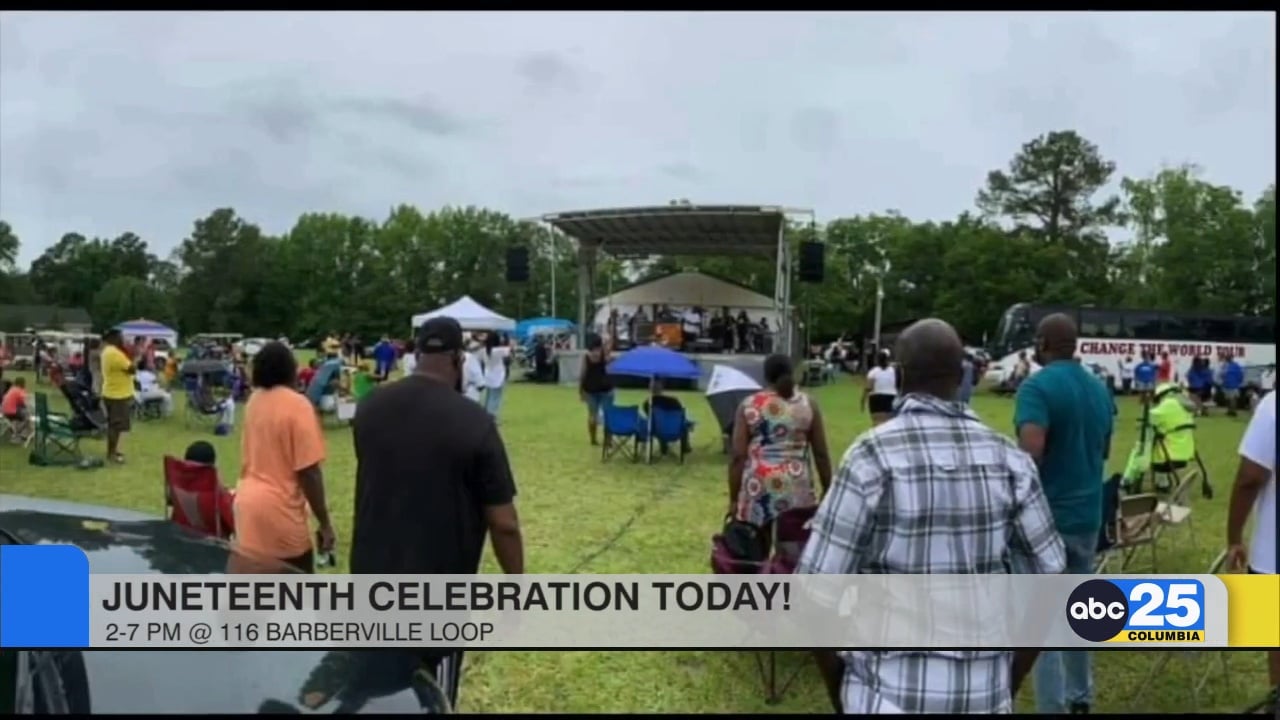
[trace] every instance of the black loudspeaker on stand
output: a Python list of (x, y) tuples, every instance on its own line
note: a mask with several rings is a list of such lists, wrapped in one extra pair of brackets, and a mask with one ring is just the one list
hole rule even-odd
[(529, 256), (527, 247), (513, 247), (508, 249), (506, 260), (506, 281), (514, 283), (521, 283), (529, 281)]
[(810, 241), (805, 241), (800, 244), (799, 271), (799, 280), (807, 283), (820, 283), (824, 281), (825, 243)]

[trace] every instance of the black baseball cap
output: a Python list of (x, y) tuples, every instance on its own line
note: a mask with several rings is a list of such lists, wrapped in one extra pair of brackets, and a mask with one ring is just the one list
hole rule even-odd
[(464, 346), (463, 337), (463, 331), (458, 321), (450, 317), (436, 317), (425, 321), (417, 330), (415, 346), (418, 353), (427, 354), (452, 352), (463, 350)]

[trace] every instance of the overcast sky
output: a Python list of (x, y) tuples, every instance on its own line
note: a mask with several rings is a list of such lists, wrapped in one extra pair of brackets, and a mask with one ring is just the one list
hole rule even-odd
[(1276, 177), (1276, 28), (1273, 14), (650, 14), (496, 13), (4, 13), (0, 20), (0, 214), (21, 237), (24, 264), (67, 231), (111, 237), (134, 230), (164, 255), (187, 235), (195, 219), (226, 205), (272, 232), (284, 232), (303, 211), (341, 211), (382, 219), (395, 203), (412, 203), (426, 210), (447, 204), (480, 204), (523, 217), (561, 210), (663, 203), (678, 196), (697, 202), (769, 203), (814, 208), (821, 219), (895, 209), (917, 219), (946, 219), (970, 207), (987, 171), (1005, 165), (1022, 142), (1051, 129), (1077, 129), (1130, 175), (1149, 175), (1165, 164), (1197, 162), (1213, 181), (1240, 187), (1251, 199)]

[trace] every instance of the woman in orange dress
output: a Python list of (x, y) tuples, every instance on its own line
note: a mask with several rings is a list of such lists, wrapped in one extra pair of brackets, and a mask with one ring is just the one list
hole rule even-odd
[(821, 491), (829, 486), (833, 472), (821, 414), (817, 405), (808, 395), (796, 389), (791, 359), (782, 355), (772, 355), (765, 360), (764, 373), (767, 387), (746, 398), (739, 409), (733, 427), (732, 445), (733, 451), (729, 474), (729, 512), (735, 519), (763, 529), (770, 529), (779, 515), (790, 510), (817, 507), (819, 496), (813, 484), (810, 456), (817, 471)]

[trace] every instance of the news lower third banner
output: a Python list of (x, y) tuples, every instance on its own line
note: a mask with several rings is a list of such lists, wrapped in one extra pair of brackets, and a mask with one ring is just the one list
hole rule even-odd
[(296, 575), (90, 575), (85, 555), (75, 546), (0, 546), (0, 646), (35, 648), (435, 648), (503, 649), (942, 648), (1091, 647), (1099, 649), (1158, 646), (1165, 648), (1280, 647), (1280, 577), (1233, 575), (1089, 576), (987, 575), (536, 575), (414, 576)]

